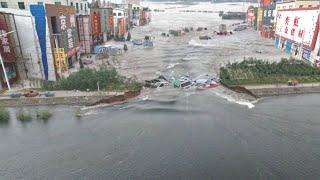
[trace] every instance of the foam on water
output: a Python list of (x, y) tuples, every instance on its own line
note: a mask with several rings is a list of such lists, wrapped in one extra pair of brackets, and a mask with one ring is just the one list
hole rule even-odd
[(213, 92), (216, 95), (227, 100), (228, 102), (235, 103), (241, 105), (246, 106), (250, 109), (254, 108), (256, 106), (252, 103), (256, 103), (258, 101), (251, 101), (250, 103), (250, 101), (239, 98), (234, 97), (231, 95), (225, 93), (221, 93), (217, 91), (213, 90), (209, 92)]
[(216, 45), (209, 43), (202, 43), (193, 39), (191, 39), (188, 44), (192, 46), (205, 47), (213, 47)]

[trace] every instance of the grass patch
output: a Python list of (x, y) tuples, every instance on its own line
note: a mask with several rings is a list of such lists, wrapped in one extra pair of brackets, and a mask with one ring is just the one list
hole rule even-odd
[(8, 109), (2, 106), (0, 106), (0, 122), (8, 122), (10, 119), (10, 114), (8, 110), (6, 110)]
[(21, 109), (17, 112), (16, 116), (18, 120), (23, 121), (23, 122), (30, 121), (32, 120), (32, 116), (30, 112), (29, 114), (29, 112), (24, 110), (25, 109)]
[(142, 84), (132, 79), (127, 78), (119, 75), (115, 69), (116, 68), (110, 68), (103, 66), (97, 70), (95, 69), (84, 68), (75, 73), (72, 74), (66, 78), (62, 78), (55, 82), (49, 81), (44, 81), (42, 88), (45, 90), (76, 90), (85, 91), (87, 90), (94, 91), (98, 90), (98, 84), (100, 90), (119, 91), (136, 91), (141, 90)]
[(227, 85), (249, 85), (272, 84), (286, 84), (290, 80), (296, 80), (300, 83), (307, 83), (320, 82), (320, 70), (309, 65), (299, 60), (295, 60), (281, 59), (281, 61), (277, 63), (275, 62), (271, 63), (267, 61), (260, 60), (252, 58), (247, 59), (239, 63), (238, 62), (230, 64), (230, 63), (225, 66), (220, 68), (220, 76), (221, 82)]
[(45, 120), (49, 120), (52, 116), (52, 113), (47, 109), (40, 109), (42, 110), (38, 110), (37, 109), (36, 114), (37, 119)]

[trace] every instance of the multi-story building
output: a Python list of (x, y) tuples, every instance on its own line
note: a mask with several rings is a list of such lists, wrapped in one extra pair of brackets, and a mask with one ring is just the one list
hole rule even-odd
[(93, 44), (91, 36), (91, 26), (90, 11), (89, 4), (87, 0), (69, 0), (68, 3), (69, 6), (73, 6), (75, 9), (77, 26), (78, 30), (79, 42), (80, 49), (80, 53), (88, 54), (91, 53)]
[(124, 37), (124, 36), (126, 32), (126, 18), (127, 20), (126, 14), (124, 9), (116, 8), (118, 9), (113, 9), (113, 15), (114, 25), (114, 29), (115, 37), (119, 38), (120, 37)]
[(28, 10), (30, 9), (30, 5), (37, 5), (35, 4), (42, 5), (48, 4), (65, 5), (69, 5), (67, 2), (71, 0), (0, 0), (0, 4), (1, 8), (8, 8), (15, 9)]
[(50, 37), (50, 41), (51, 47), (55, 47), (51, 50), (54, 55), (56, 71), (57, 77), (65, 76), (69, 75), (70, 71), (76, 68), (78, 64), (78, 60), (80, 56), (79, 50), (80, 50), (76, 23), (75, 12), (75, 8), (70, 6), (66, 6), (50, 4), (45, 4), (46, 13), (46, 17), (49, 29)]
[(312, 65), (319, 66), (319, 54), (320, 18), (320, 7), (308, 7), (306, 8), (286, 9), (278, 10), (277, 13), (275, 31), (275, 43), (276, 47), (283, 49), (286, 53), (290, 54), (294, 58), (301, 59)]
[(302, 8), (319, 7), (320, 7), (320, 1), (318, 0), (277, 0), (276, 10), (291, 9)]
[[(42, 55), (38, 38), (39, 40), (36, 30), (35, 19), (29, 11), (5, 8), (0, 9), (1, 22), (0, 24), (1, 34), (9, 31), (13, 32), (0, 38), (3, 40), (2, 43), (1, 56), (3, 57), (7, 75), (10, 83), (14, 83), (18, 80), (22, 80), (24, 87), (40, 87), (41, 81), (44, 80), (55, 80), (54, 72), (54, 68), (50, 69), (53, 71), (51, 73), (45, 72), (42, 59)], [(1, 76), (2, 86), (5, 85), (2, 77)], [(53, 60), (51, 57), (51, 63), (53, 66)], [(53, 75), (49, 79), (49, 74)], [(48, 64), (47, 60), (45, 63)], [(50, 55), (46, 54), (48, 56)]]
[(88, 1), (86, 0), (68, 0), (68, 4), (69, 6), (73, 6), (75, 8), (76, 14), (77, 15), (88, 15), (90, 14), (90, 10)]

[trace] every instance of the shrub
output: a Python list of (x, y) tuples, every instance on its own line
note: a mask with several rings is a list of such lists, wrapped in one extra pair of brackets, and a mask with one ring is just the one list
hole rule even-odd
[(9, 112), (5, 107), (1, 106), (0, 107), (0, 122), (8, 122), (10, 118), (10, 116)]
[(45, 109), (41, 109), (43, 110), (38, 110), (36, 111), (36, 115), (37, 119), (45, 120), (49, 120), (52, 116), (52, 114), (49, 110)]
[(82, 69), (66, 78), (62, 78), (55, 82), (48, 81), (44, 82), (42, 88), (45, 90), (73, 90), (78, 89), (76, 90), (86, 91), (87, 89), (92, 90), (98, 90), (98, 83), (101, 90), (139, 90), (143, 87), (139, 82), (120, 76), (114, 68), (110, 68), (103, 66), (98, 70), (86, 68)]
[(32, 115), (28, 112), (22, 109), (20, 109), (17, 113), (17, 115), (16, 116), (18, 120), (23, 121), (31, 121), (32, 119)]

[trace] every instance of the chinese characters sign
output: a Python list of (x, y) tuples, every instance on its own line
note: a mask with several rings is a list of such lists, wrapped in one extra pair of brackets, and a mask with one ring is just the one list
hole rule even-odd
[(52, 17), (56, 17), (56, 25), (58, 32), (57, 31), (60, 46), (64, 48), (64, 51), (67, 56), (67, 58), (73, 56), (75, 53), (78, 46), (78, 40), (76, 22), (75, 15), (75, 11), (74, 7), (58, 5), (48, 4), (46, 4), (46, 8), (47, 16)]
[(5, 61), (14, 61), (16, 57), (14, 52), (10, 46), (10, 41), (9, 36), (10, 38), (11, 34), (5, 34), (8, 33), (8, 28), (6, 23), (5, 16), (4, 15), (0, 15), (0, 52)]
[[(65, 52), (63, 48), (55, 48), (54, 51), (55, 66), (57, 69), (63, 71), (61, 72), (67, 71), (67, 66)], [(60, 73), (59, 71), (58, 73)]]
[(92, 24), (93, 34), (95, 35), (99, 35), (100, 33), (100, 20), (99, 13), (95, 12), (93, 12), (92, 20)]
[(311, 9), (309, 10), (290, 10), (292, 11), (287, 10), (279, 11), (277, 12), (276, 23), (276, 30), (275, 32), (277, 36), (283, 37), (296, 43), (302, 43), (310, 48), (312, 45), (315, 34), (316, 28), (317, 23), (319, 23), (319, 17), (320, 9)]

